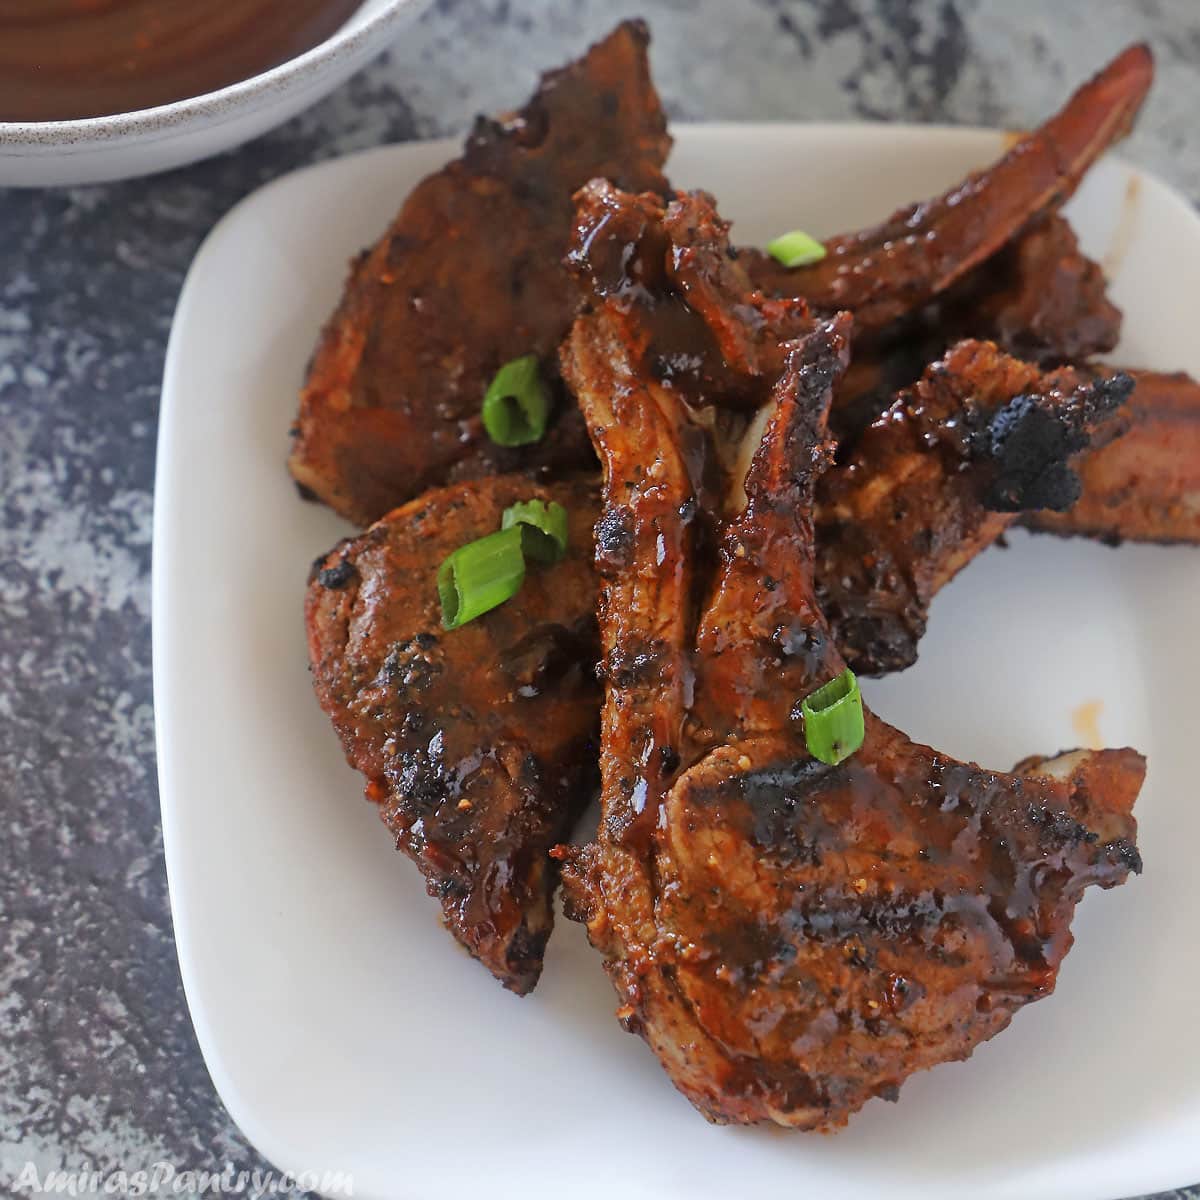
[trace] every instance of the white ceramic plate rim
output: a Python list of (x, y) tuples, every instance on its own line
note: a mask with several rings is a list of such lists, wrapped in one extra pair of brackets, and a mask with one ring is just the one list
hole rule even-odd
[[(156, 725), (164, 845), (182, 977), (197, 1036), (218, 1093), (238, 1125), (269, 1159), (286, 1168), (298, 1169), (294, 1148), (274, 1123), (245, 1100), (228, 1067), (220, 1031), (209, 1018), (190, 938), (204, 918), (181, 904), (178, 885), (189, 865), (177, 828), (179, 783), (176, 775), (181, 731), (177, 728), (169, 698), (176, 683), (174, 667), (185, 631), (174, 627), (171, 616), (172, 563), (182, 548), (170, 545), (175, 506), (179, 501), (185, 448), (176, 443), (178, 415), (175, 411), (180, 333), (187, 320), (191, 282), (205, 258), (206, 251), (228, 224), (237, 220), (242, 207), (267, 192), (294, 184), (298, 175), (338, 169), (338, 162), (322, 164), (276, 181), (235, 208), (214, 231), (199, 254), (183, 290), (167, 358), (160, 427), (155, 506), (153, 588)], [(1175, 1167), (1168, 1179), (1154, 1163), (1139, 1163), (1137, 1177), (1113, 1181), (1110, 1196), (1183, 1185), (1200, 1172), (1200, 1158), (1192, 1151), (1188, 1175), (1180, 1178)], [(956, 127), (886, 126), (890, 138), (956, 137), (965, 145), (972, 137), (996, 139), (997, 131)], [(677, 128), (681, 141), (692, 134), (720, 139), (752, 138), (757, 131), (778, 131), (780, 126), (730, 123)], [(880, 126), (814, 124), (799, 127), (814, 134), (863, 135), (880, 130)], [(445, 141), (425, 146), (454, 156), (457, 142)], [(1195, 215), (1185, 201), (1172, 194), (1168, 199), (1195, 221)], [(385, 147), (365, 154), (389, 156), (409, 147)], [(1097, 1197), (1099, 1193), (1072, 1188), (1071, 1195)], [(1141, 176), (1157, 188), (1167, 189), (1145, 173)]]
[(217, 90), (154, 107), (105, 116), (38, 122), (0, 122), (0, 147), (8, 157), (34, 157), (49, 151), (59, 155), (83, 152), (127, 134), (142, 135), (138, 141), (148, 141), (156, 130), (165, 138), (177, 134), (182, 120), (210, 118), (209, 127), (216, 127), (241, 116), (240, 101), (267, 92), (284, 93), (305, 85), (310, 72), (328, 60), (354, 52), (400, 21), (412, 0), (386, 0), (386, 8), (358, 23), (356, 10), (338, 30), (313, 48), (270, 69)]

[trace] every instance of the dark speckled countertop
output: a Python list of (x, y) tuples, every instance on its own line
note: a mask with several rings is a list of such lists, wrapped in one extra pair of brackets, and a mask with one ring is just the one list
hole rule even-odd
[(161, 1160), (202, 1169), (263, 1167), (217, 1100), (195, 1042), (178, 976), (161, 848), (153, 741), (149, 582), (156, 423), (163, 355), (176, 297), (195, 249), (216, 220), (249, 191), (296, 166), (377, 144), (461, 131), (475, 112), (503, 109), (525, 98), (537, 71), (573, 56), (621, 15), (641, 12), (652, 24), (655, 75), (673, 119), (890, 119), (1028, 126), (1053, 109), (1074, 84), (1131, 39), (1149, 38), (1159, 57), (1159, 84), (1125, 153), (1200, 201), (1200, 4), (1195, 0), (649, 0), (610, 3), (537, 0), (441, 0), (404, 34), (395, 49), (313, 110), (238, 152), (159, 177), (100, 187), (0, 194), (0, 789), (4, 825), (0, 873), (0, 1191), (14, 1196), (23, 1166), (135, 1170)]

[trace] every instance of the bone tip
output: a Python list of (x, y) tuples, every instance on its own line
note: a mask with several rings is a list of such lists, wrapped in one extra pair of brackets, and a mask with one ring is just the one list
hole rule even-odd
[(1119, 74), (1139, 81), (1141, 90), (1148, 89), (1153, 80), (1155, 71), (1155, 56), (1150, 43), (1142, 41), (1129, 46), (1114, 59), (1109, 69), (1115, 74)]

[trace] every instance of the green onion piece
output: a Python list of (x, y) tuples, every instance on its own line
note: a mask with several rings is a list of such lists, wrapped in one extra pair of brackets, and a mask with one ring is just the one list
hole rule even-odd
[(831, 765), (837, 765), (858, 750), (863, 743), (865, 735), (864, 715), (858, 682), (852, 671), (846, 669), (838, 676), (809, 695), (802, 703), (807, 748), (814, 757)]
[(502, 530), (519, 527), (522, 533), (523, 549), (526, 556), (540, 562), (551, 563), (559, 561), (565, 556), (568, 540), (568, 516), (565, 507), (557, 502), (546, 503), (539, 498), (515, 503), (505, 510), (502, 517)]
[(496, 532), (461, 546), (444, 560), (438, 571), (437, 583), (442, 609), (442, 621), (445, 629), (453, 630), (507, 601), (521, 588), (525, 573), (525, 566), (520, 529), (513, 528)]
[(549, 399), (547, 390), (540, 376), (537, 356), (531, 354), (512, 360), (500, 368), (488, 388), (483, 401), (482, 418), (489, 437), (499, 445), (514, 446), (536, 443), (544, 436), (549, 410)]
[(767, 252), (787, 268), (811, 265), (825, 258), (827, 252), (824, 245), (803, 231), (796, 230), (785, 233), (776, 238), (767, 245)]

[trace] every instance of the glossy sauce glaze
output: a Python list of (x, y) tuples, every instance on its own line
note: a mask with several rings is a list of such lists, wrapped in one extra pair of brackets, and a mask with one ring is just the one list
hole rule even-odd
[(253, 76), (313, 48), (337, 30), (361, 4), (361, 0), (107, 0), (0, 0), (0, 121), (43, 121), (92, 117), (139, 110), (203, 94)]
[[(604, 466), (603, 516), (597, 527), (605, 698), (601, 722), (601, 813), (595, 842), (562, 850), (565, 911), (584, 922), (616, 988), (620, 1022), (646, 1038), (680, 1091), (711, 1120), (833, 1130), (872, 1097), (894, 1099), (904, 1078), (938, 1063), (960, 1059), (1005, 1027), (1017, 1009), (1050, 991), (1068, 946), (1074, 906), (1087, 885), (1114, 886), (1140, 867), (1131, 808), (1144, 774), (1144, 760), (1130, 749), (1029, 760), (1014, 774), (997, 774), (938, 754), (864, 711), (865, 736), (851, 758), (831, 767), (810, 754), (795, 703), (844, 667), (813, 590), (815, 485), (833, 457), (825, 417), (848, 358), (851, 318), (844, 314), (791, 339), (744, 482), (745, 506), (709, 511), (716, 542), (706, 547), (694, 533), (705, 505), (682, 434), (697, 423), (675, 376), (654, 371), (663, 311), (673, 311), (680, 294), (719, 342), (725, 363), (773, 366), (762, 350), (778, 319), (755, 294), (745, 299), (707, 198), (662, 204), (593, 183), (578, 194), (583, 308), (564, 346), (561, 362)], [(960, 450), (945, 467), (935, 447), (907, 453), (956, 479)], [(649, 269), (662, 260), (660, 228), (673, 245), (660, 287)], [(626, 262), (629, 288), (613, 283), (612, 262)], [(892, 479), (890, 456), (872, 487)], [(880, 536), (904, 537), (892, 520)], [(921, 416), (939, 416), (922, 395)], [(756, 312), (770, 333), (757, 337)]]

